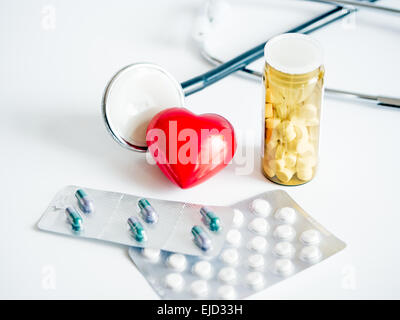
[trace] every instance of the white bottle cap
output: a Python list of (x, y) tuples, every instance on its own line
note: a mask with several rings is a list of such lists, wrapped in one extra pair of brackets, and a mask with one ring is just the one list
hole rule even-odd
[(291, 74), (305, 74), (314, 71), (323, 64), (323, 51), (321, 46), (318, 41), (307, 35), (295, 33), (286, 33), (273, 38), (266, 43), (264, 50), (265, 59), (268, 64), (275, 69), (284, 73)]

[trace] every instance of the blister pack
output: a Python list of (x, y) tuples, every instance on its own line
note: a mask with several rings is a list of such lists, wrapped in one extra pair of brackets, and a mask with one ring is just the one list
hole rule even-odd
[(143, 249), (129, 248), (129, 254), (133, 261), (159, 296), (164, 299), (234, 299), (243, 298), (268, 287), (309, 267), (323, 260), (345, 248), (345, 243), (330, 233), (305, 212), (285, 191), (276, 190), (242, 201), (233, 206), (234, 212), (233, 225), (226, 235), (226, 241), (223, 249), (217, 257), (203, 257), (184, 255), (148, 248)]
[(138, 196), (79, 187), (75, 186), (67, 186), (58, 192), (42, 216), (38, 224), (39, 229), (52, 232), (79, 237), (103, 240), (136, 247), (148, 247), (192, 255), (199, 255), (214, 256), (219, 253), (225, 241), (226, 234), (233, 222), (233, 208), (218, 206), (210, 206), (148, 198), (144, 199)]

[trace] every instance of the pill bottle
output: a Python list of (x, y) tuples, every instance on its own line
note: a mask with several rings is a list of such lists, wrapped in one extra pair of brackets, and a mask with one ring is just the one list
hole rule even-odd
[(321, 47), (317, 41), (306, 35), (289, 33), (280, 35), (268, 41), (264, 49), (265, 67), (263, 75), (262, 136), (262, 169), (264, 174), (269, 180), (282, 185), (301, 185), (311, 180), (315, 175), (318, 163), (318, 153), (321, 107), (323, 98), (324, 78), (323, 53)]

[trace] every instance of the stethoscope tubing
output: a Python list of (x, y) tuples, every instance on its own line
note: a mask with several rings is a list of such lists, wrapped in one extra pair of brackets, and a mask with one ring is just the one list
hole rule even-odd
[[(205, 73), (183, 82), (181, 84), (185, 96), (188, 96), (201, 90), (237, 71), (242, 70), (251, 63), (263, 57), (265, 44), (269, 41), (268, 40), (247, 51), (232, 59), (221, 64), (215, 68)], [(338, 6), (296, 27), (285, 32), (288, 33), (310, 33), (338, 20), (341, 19), (355, 11), (355, 9)], [(334, 18), (329, 20), (322, 24), (320, 22), (335, 15)]]
[[(332, 95), (336, 95), (347, 96), (367, 100), (373, 101), (379, 105), (400, 108), (400, 98), (378, 95), (374, 95), (363, 93), (345, 90), (329, 88), (325, 87), (325, 92)], [(325, 22), (319, 20), (321, 23), (318, 25), (310, 25), (310, 28), (304, 30), (300, 33), (308, 34), (321, 28), (340, 19), (341, 19), (355, 11), (355, 9), (348, 8), (347, 11), (343, 11), (340, 15), (336, 16)], [(248, 78), (253, 79), (260, 81), (263, 76), (261, 72), (245, 67), (240, 70), (241, 74)], [(213, 64), (217, 66), (223, 66), (225, 63), (221, 60), (213, 56), (203, 49), (201, 52), (203, 57), (208, 61)]]

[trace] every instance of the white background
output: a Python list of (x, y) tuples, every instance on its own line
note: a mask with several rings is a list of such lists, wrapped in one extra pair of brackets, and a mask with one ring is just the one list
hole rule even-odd
[[(261, 85), (237, 76), (232, 76), (187, 99), (187, 107), (196, 113), (215, 112), (228, 118), (239, 133), (251, 129), (255, 130), (255, 138), (249, 141), (239, 141), (239, 151), (247, 146), (256, 153), (253, 161), (255, 168), (247, 175), (236, 175), (240, 163), (235, 162), (212, 179), (193, 189), (181, 190), (171, 184), (155, 166), (147, 164), (144, 155), (124, 150), (113, 141), (105, 130), (100, 113), (101, 96), (107, 81), (121, 67), (136, 61), (148, 61), (160, 64), (182, 81), (212, 68), (202, 59), (192, 38), (192, 27), (201, 7), (202, 1), (135, 1), (129, 0), (101, 1), (1, 0), (0, 5), (0, 171), (0, 298), (98, 298), (155, 299), (156, 295), (129, 259), (126, 248), (108, 243), (81, 240), (37, 231), (36, 223), (56, 191), (65, 185), (72, 184), (145, 196), (219, 205), (229, 205), (258, 193), (279, 188), (262, 177), (259, 163), (260, 105)], [(370, 103), (326, 97), (323, 115), (319, 173), (313, 181), (301, 187), (284, 188), (298, 203), (324, 226), (349, 244), (344, 251), (292, 278), (253, 296), (257, 299), (307, 299), (400, 298), (400, 257), (399, 242), (400, 218), (398, 184), (400, 180), (399, 165), (400, 110), (376, 106)], [(323, 44), (326, 56), (327, 86), (343, 89), (399, 96), (400, 16), (361, 10), (354, 21), (336, 24), (314, 34)], [(270, 28), (232, 37), (220, 40), (222, 47), (243, 50), (295, 25), (293, 10), (277, 14), (266, 3), (265, 21)], [(400, 7), (399, 1), (381, 0), (379, 4)]]

